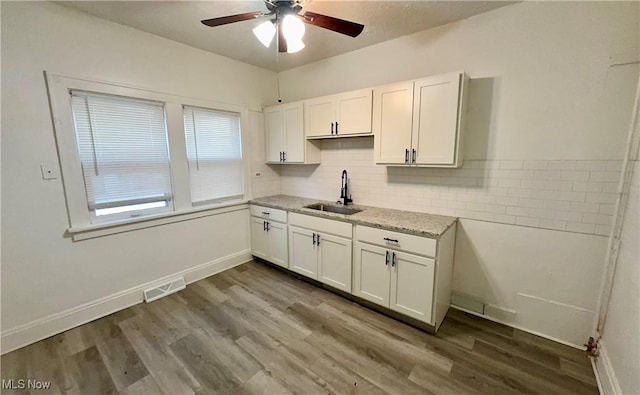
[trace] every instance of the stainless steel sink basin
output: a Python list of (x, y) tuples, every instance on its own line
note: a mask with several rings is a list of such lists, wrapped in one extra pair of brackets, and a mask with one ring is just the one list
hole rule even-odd
[(336, 213), (347, 215), (355, 214), (362, 211), (362, 210), (350, 208), (342, 206), (325, 205), (321, 203), (312, 204), (304, 207), (305, 208), (321, 211)]

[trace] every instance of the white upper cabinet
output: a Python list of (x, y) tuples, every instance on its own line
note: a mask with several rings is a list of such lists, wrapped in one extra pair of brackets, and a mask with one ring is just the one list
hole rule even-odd
[(332, 96), (327, 96), (308, 100), (304, 102), (305, 120), (305, 132), (307, 137), (332, 136), (335, 131), (335, 124), (336, 120), (335, 113), (335, 98)]
[(373, 90), (374, 100), (373, 120), (374, 142), (374, 147), (376, 159), (376, 163), (387, 164), (399, 164), (406, 163), (411, 145), (413, 105), (413, 82), (406, 82), (377, 88)]
[(315, 138), (338, 137), (346, 135), (366, 135), (372, 133), (372, 89), (364, 89), (335, 95), (306, 100), (304, 105), (305, 117), (305, 131), (307, 138)]
[(270, 163), (282, 162), (282, 153), (284, 150), (284, 131), (282, 106), (274, 106), (263, 109), (265, 130), (266, 156), (266, 161)]
[(320, 159), (319, 149), (311, 143), (306, 141), (304, 133), (304, 115), (302, 102), (293, 102), (264, 108), (265, 125), (266, 159), (267, 163), (291, 164), (319, 163)]
[(375, 137), (375, 160), (377, 164), (435, 167), (458, 167), (462, 165), (462, 125), (465, 108), (465, 87), (467, 78), (463, 72), (454, 72), (399, 84), (395, 84), (374, 89), (373, 106), (374, 106), (373, 121)]

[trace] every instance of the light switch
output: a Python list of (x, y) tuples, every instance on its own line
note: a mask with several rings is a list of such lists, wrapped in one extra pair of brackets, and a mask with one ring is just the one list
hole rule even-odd
[(42, 179), (44, 180), (48, 180), (57, 179), (58, 177), (58, 173), (57, 166), (56, 166), (52, 164), (49, 163), (45, 164), (41, 164), (41, 169)]

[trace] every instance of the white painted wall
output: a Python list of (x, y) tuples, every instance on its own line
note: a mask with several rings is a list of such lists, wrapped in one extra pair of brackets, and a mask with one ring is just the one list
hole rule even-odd
[[(43, 181), (40, 176), (40, 163), (50, 163), (57, 167), (58, 161), (43, 71), (131, 85), (173, 94), (243, 105), (258, 111), (276, 89), (274, 73), (103, 20), (48, 2), (2, 2), (2, 297), (2, 333), (6, 334), (57, 314), (177, 272), (187, 271), (202, 264), (249, 252), (248, 215), (245, 210), (73, 243), (65, 233), (69, 226), (61, 180)], [(262, 135), (260, 114), (250, 110), (251, 141)], [(255, 185), (257, 196), (278, 192), (268, 186)], [(252, 152), (263, 152), (263, 147), (251, 146)], [(278, 177), (270, 173), (264, 179)]]
[(337, 198), (340, 169), (349, 170), (355, 203), (462, 216), (458, 234), (454, 274), (454, 290), (480, 299), (488, 304), (487, 316), (578, 346), (588, 338), (593, 323), (619, 173), (638, 74), (638, 65), (621, 65), (639, 60), (639, 4), (635, 2), (522, 2), (431, 30), (421, 32), (280, 73), (282, 97), (291, 101), (464, 69), (470, 77), (464, 168), (460, 169), (421, 169), (387, 168), (373, 165), (372, 142), (366, 139), (323, 143), (321, 166), (284, 166), (281, 171), (282, 193), (330, 199)]
[(631, 186), (621, 236), (621, 243), (611, 297), (609, 303), (607, 319), (604, 327), (602, 339), (610, 365), (609, 379), (617, 382), (623, 394), (640, 394), (640, 388), (640, 335), (640, 167), (639, 160), (634, 160)]

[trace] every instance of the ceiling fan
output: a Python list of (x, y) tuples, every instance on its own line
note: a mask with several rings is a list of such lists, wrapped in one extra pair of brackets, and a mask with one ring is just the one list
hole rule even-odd
[(273, 17), (253, 29), (255, 35), (265, 47), (269, 47), (277, 31), (278, 38), (277, 43), (278, 51), (292, 53), (300, 51), (305, 46), (302, 40), (305, 29), (304, 23), (316, 26), (353, 37), (357, 37), (364, 30), (364, 25), (330, 16), (310, 12), (300, 13), (308, 0), (264, 0), (268, 11), (259, 11), (208, 19), (200, 21), (205, 25), (212, 27), (264, 17)]

